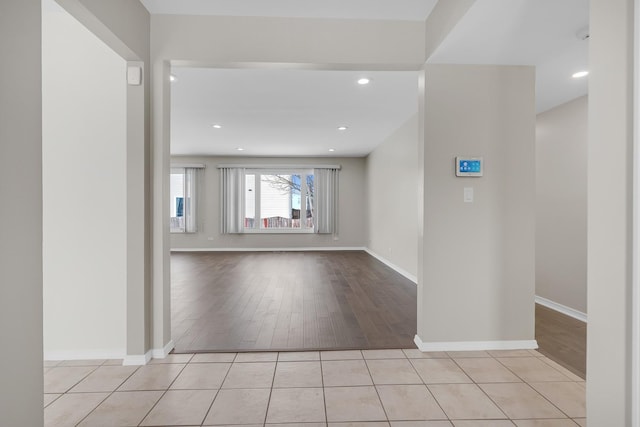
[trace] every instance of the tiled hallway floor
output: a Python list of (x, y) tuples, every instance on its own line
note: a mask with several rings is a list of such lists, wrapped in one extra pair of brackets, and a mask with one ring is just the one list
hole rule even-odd
[(140, 367), (120, 366), (122, 361), (87, 361), (45, 362), (45, 427), (82, 426), (264, 426), (443, 427), (554, 427), (585, 426), (585, 384), (583, 380), (535, 351), (528, 350), (483, 352), (425, 353), (413, 350), (379, 350), (284, 353), (243, 353), (175, 354)]

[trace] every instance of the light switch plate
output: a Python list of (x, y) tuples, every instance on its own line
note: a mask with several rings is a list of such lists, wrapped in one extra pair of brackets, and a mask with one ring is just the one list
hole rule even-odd
[(464, 190), (463, 195), (463, 199), (465, 203), (473, 203), (474, 199), (474, 191), (473, 187), (465, 187)]
[(127, 82), (129, 85), (133, 85), (137, 86), (142, 84), (142, 68), (138, 66), (128, 66), (127, 69)]

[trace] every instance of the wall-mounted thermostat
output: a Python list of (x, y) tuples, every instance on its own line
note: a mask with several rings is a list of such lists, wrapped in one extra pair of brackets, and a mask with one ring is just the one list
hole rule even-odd
[(483, 161), (482, 157), (456, 157), (455, 162), (455, 168), (456, 176), (461, 177), (479, 177), (483, 176)]

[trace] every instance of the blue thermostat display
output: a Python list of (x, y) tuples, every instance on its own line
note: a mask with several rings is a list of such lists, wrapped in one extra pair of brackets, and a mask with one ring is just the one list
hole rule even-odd
[(456, 157), (456, 176), (479, 177), (483, 175), (482, 161), (482, 157)]

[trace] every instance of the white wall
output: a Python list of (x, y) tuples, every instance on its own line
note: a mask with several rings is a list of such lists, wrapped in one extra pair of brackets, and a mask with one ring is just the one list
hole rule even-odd
[(94, 34), (126, 60), (147, 62), (149, 58), (150, 20), (150, 14), (140, 1), (122, 0), (111, 0), (107, 1), (99, 0), (55, 0), (84, 25)]
[(3, 60), (0, 84), (0, 196), (3, 202), (0, 206), (0, 339), (3, 345), (0, 367), (0, 410), (1, 424), (7, 426), (43, 426), (42, 325), (42, 237), (41, 104), (41, 0), (7, 0), (0, 2), (0, 56)]
[(632, 329), (632, 268), (633, 264), (632, 237), (633, 195), (638, 196), (639, 188), (633, 188), (633, 123), (638, 114), (633, 108), (634, 85), (633, 80), (634, 0), (591, 0), (590, 4), (589, 79), (589, 121), (587, 163), (588, 178), (587, 219), (588, 251), (587, 294), (589, 322), (587, 332), (587, 418), (590, 426), (631, 426), (631, 408), (639, 406), (639, 396), (632, 397), (631, 389), (632, 369), (631, 333)]
[(45, 12), (43, 19), (43, 201), (44, 332), (45, 357), (56, 358), (123, 356), (126, 346), (126, 101), (125, 62), (66, 12), (61, 10)]
[[(418, 335), (424, 343), (476, 342), (478, 347), (488, 346), (533, 344), (534, 334), (534, 309), (535, 143), (535, 118), (534, 69), (530, 67), (447, 65), (427, 65), (425, 69), (423, 170), (424, 176), (424, 214), (423, 231), (418, 290)], [(484, 176), (479, 178), (455, 177), (454, 158), (459, 155), (484, 157)], [(464, 187), (474, 188), (475, 196), (473, 204), (463, 202)]]
[(587, 267), (587, 138), (588, 102), (586, 95), (538, 115), (536, 125), (536, 295), (584, 313), (587, 308), (587, 289), (586, 285)]
[[(364, 247), (366, 240), (366, 224), (362, 217), (366, 215), (366, 175), (364, 158), (268, 158), (222, 157), (194, 157), (181, 156), (172, 157), (172, 161), (178, 163), (203, 163), (206, 167), (200, 181), (198, 215), (198, 232), (193, 234), (171, 233), (171, 249), (190, 248), (234, 249), (241, 248), (297, 248)], [(289, 164), (297, 166), (324, 164), (338, 164), (342, 166), (339, 178), (339, 230), (338, 241), (331, 234), (224, 234), (220, 234), (220, 173), (216, 165), (225, 164), (264, 164), (282, 165)], [(168, 204), (165, 209), (169, 210)]]
[(368, 198), (368, 247), (370, 251), (406, 272), (415, 278), (417, 274), (418, 228), (418, 116), (414, 115), (383, 142), (367, 157), (367, 177), (366, 182)]
[(389, 21), (255, 17), (152, 15), (152, 55), (158, 58), (178, 60), (208, 61), (212, 64), (243, 62), (334, 64), (387, 64), (394, 63), (419, 65), (424, 62), (425, 26), (421, 21)]
[[(143, 71), (142, 85), (127, 85), (126, 119), (127, 123), (126, 181), (127, 197), (126, 211), (127, 225), (127, 355), (143, 361), (151, 345), (151, 330), (154, 326), (151, 320), (151, 228), (152, 216), (151, 207), (150, 120), (150, 15), (141, 2), (128, 0), (55, 0), (60, 4), (81, 23), (121, 57), (128, 61), (127, 65), (141, 67)], [(162, 318), (159, 322), (160, 328), (164, 327), (165, 322)], [(158, 345), (162, 348), (169, 338)], [(126, 363), (133, 363), (129, 357)]]

